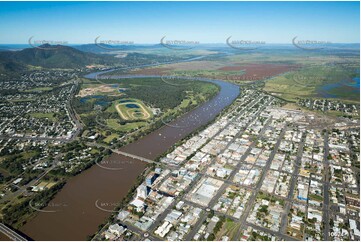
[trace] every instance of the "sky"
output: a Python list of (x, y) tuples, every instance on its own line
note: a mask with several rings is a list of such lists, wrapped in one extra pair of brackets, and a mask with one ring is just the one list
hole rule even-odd
[(28, 43), (29, 38), (33, 36), (33, 40), (44, 40), (58, 42), (66, 42), (70, 44), (93, 43), (96, 37), (100, 36), (98, 40), (129, 41), (136, 44), (147, 43), (159, 43), (163, 36), (170, 40), (196, 41), (200, 43), (224, 43), (229, 36), (234, 40), (263, 41), (267, 43), (290, 43), (295, 36), (300, 40), (328, 41), (334, 43), (360, 43), (360, 9), (359, 2), (0, 2), (0, 44), (24, 44)]

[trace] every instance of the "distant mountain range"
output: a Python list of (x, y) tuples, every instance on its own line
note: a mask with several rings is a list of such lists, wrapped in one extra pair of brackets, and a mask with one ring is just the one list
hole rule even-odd
[(93, 64), (101, 64), (108, 65), (116, 63), (118, 59), (111, 55), (103, 55), (85, 52), (79, 50), (71, 47), (59, 45), (52, 45), (47, 44), (34, 48), (28, 48), (17, 51), (0, 51), (0, 71), (10, 71), (23, 70), (27, 68), (27, 66), (38, 66), (46, 68), (78, 68)]
[(161, 48), (162, 46), (158, 44), (154, 45), (117, 45), (97, 44), (85, 44), (81, 45), (76, 45), (72, 46), (72, 47), (81, 51), (93, 53), (107, 53), (117, 51), (131, 51), (149, 49)]
[[(129, 45), (116, 45), (94, 44), (88, 44), (67, 46), (59, 45), (52, 45), (46, 44), (38, 47), (30, 48), (24, 48), (30, 45), (16, 45), (9, 44), (5, 45), (0, 45), (0, 72), (11, 72), (25, 70), (32, 66), (36, 66), (46, 68), (71, 68), (69, 69), (79, 68), (94, 64), (110, 65), (131, 62), (136, 63), (145, 56), (151, 59), (156, 59), (160, 56), (141, 53), (143, 50), (150, 50), (165, 49), (163, 45), (159, 44)], [(342, 51), (349, 54), (353, 54), (355, 50), (359, 50), (360, 44), (331, 44), (329, 49), (318, 50), (324, 52), (334, 51), (338, 52)], [(291, 44), (268, 44), (260, 47), (257, 51), (301, 51)], [(194, 49), (204, 49), (227, 52), (234, 51), (226, 45), (222, 44), (197, 44)], [(116, 58), (115, 56), (123, 51), (128, 53), (125, 58)]]

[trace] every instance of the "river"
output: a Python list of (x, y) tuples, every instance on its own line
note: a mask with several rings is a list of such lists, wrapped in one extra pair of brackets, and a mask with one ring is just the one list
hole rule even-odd
[[(114, 165), (115, 169), (105, 169), (96, 165), (74, 177), (70, 178), (65, 186), (55, 197), (44, 210), (54, 212), (39, 212), (37, 216), (20, 229), (31, 238), (37, 240), (85, 240), (87, 236), (95, 233), (98, 229), (98, 225), (102, 223), (110, 216), (110, 212), (127, 193), (134, 183), (138, 175), (142, 173), (146, 164), (140, 161), (132, 159), (116, 154), (112, 154), (105, 164)], [(193, 131), (212, 120), (226, 107), (230, 105), (239, 95), (239, 86), (218, 80), (202, 79), (198, 81), (204, 81), (211, 82), (220, 86), (220, 91), (215, 97), (193, 110), (183, 115), (177, 119), (169, 123), (165, 122), (164, 126), (132, 143), (121, 148), (122, 151), (150, 159), (154, 159), (166, 151), (178, 141), (185, 137)], [(139, 78), (139, 76), (117, 76), (120, 82), (122, 78)], [(85, 76), (88, 78), (93, 78), (102, 73), (97, 72)], [(105, 209), (100, 209), (96, 205), (103, 204)], [(54, 204), (59, 205), (54, 209)], [(147, 76), (141, 76), (142, 79)], [(121, 169), (117, 169), (120, 165)]]

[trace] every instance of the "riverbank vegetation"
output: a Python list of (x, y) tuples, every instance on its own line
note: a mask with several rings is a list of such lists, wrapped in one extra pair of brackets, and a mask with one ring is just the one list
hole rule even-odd
[[(49, 204), (49, 202), (55, 195), (65, 184), (65, 182), (59, 182), (51, 188), (38, 193), (34, 197), (22, 199), (22, 201), (18, 203), (14, 204), (9, 204), (2, 210), (3, 216), (3, 221), (8, 224), (17, 229), (24, 225), (29, 219), (35, 216), (37, 212), (42, 211), (53, 211), (57, 211), (54, 209), (61, 209), (60, 206), (67, 206), (64, 204)], [(41, 210), (46, 207), (49, 208), (46, 210)]]
[[(174, 82), (174, 80), (165, 80), (161, 78), (131, 78), (119, 80), (102, 80), (103, 84), (98, 85), (107, 85), (120, 92), (116, 95), (107, 93), (99, 93), (83, 97), (76, 97), (74, 101), (74, 106), (76, 111), (80, 116), (86, 127), (83, 137), (96, 136), (96, 141), (105, 144), (119, 147), (145, 135), (154, 130), (164, 125), (164, 120), (172, 120), (200, 105), (210, 99), (218, 93), (219, 87), (212, 83), (189, 80), (176, 80), (179, 82)], [(119, 103), (128, 100), (137, 100), (146, 110), (149, 115), (144, 116), (140, 113), (133, 116), (131, 119), (124, 115), (120, 114), (116, 107)], [(89, 87), (91, 81), (95, 85), (96, 80), (88, 80), (85, 85)], [(127, 139), (121, 139), (125, 134)]]

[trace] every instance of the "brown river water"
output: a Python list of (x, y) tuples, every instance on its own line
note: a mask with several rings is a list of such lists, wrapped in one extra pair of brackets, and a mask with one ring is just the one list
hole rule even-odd
[[(145, 167), (146, 163), (113, 153), (105, 162), (106, 166), (115, 169), (106, 169), (96, 165), (74, 177), (70, 178), (65, 186), (43, 210), (52, 212), (39, 212), (37, 216), (21, 228), (21, 231), (34, 240), (85, 240), (87, 236), (95, 233), (98, 229), (98, 225), (104, 222), (111, 214), (112, 209), (123, 199), (135, 182), (137, 176), (141, 174)], [(132, 143), (121, 148), (122, 151), (150, 159), (154, 159), (169, 149), (178, 141), (185, 137), (193, 131), (212, 120), (226, 107), (232, 103), (239, 94), (239, 87), (233, 84), (215, 80), (208, 80), (204, 79), (199, 81), (206, 81), (214, 83), (221, 87), (220, 92), (213, 98), (199, 107), (185, 114), (172, 122), (164, 122), (164, 126), (159, 129)], [(85, 77), (92, 78), (98, 73), (94, 73)], [(119, 76), (116, 78), (120, 79), (123, 77)]]
[(0, 241), (8, 241), (11, 239), (9, 238), (4, 234), (0, 232)]

